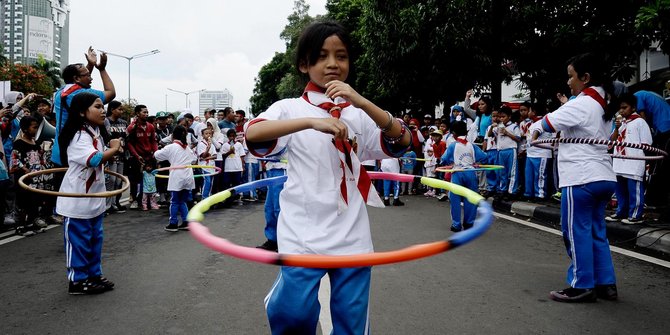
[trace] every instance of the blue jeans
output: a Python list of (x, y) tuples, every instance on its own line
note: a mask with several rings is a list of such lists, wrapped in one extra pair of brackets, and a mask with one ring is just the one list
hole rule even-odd
[[(246, 164), (245, 175), (245, 183), (249, 183), (257, 180), (257, 177), (259, 173), (260, 169), (260, 164), (258, 163), (244, 163)], [(247, 193), (249, 194), (250, 198), (257, 198), (257, 196), (256, 189), (251, 189), (251, 191)]]
[(605, 220), (605, 208), (615, 189), (615, 182), (609, 181), (599, 181), (586, 184), (567, 187), (562, 187), (561, 206), (561, 223), (564, 241), (568, 255), (572, 260), (567, 272), (567, 282), (571, 287), (585, 289), (593, 288), (597, 285), (615, 284), (616, 280), (607, 236)]

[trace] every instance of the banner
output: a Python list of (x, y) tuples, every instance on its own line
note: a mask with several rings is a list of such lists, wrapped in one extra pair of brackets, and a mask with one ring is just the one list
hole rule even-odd
[(26, 52), (26, 57), (36, 59), (41, 55), (45, 59), (51, 61), (53, 60), (54, 38), (53, 40), (54, 28), (54, 22), (45, 18), (34, 16), (27, 16)]

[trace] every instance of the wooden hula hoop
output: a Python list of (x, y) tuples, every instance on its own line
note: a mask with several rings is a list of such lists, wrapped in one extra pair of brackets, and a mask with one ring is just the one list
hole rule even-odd
[(121, 194), (129, 188), (130, 184), (129, 179), (125, 176), (121, 174), (107, 170), (104, 170), (104, 172), (113, 176), (121, 179), (123, 183), (121, 188), (117, 190), (94, 193), (69, 193), (43, 190), (34, 188), (32, 188), (26, 184), (24, 180), (27, 178), (31, 178), (39, 175), (53, 173), (58, 173), (67, 171), (70, 168), (64, 167), (60, 168), (55, 168), (42, 170), (28, 173), (19, 178), (18, 183), (21, 187), (29, 191), (45, 195), (54, 196), (80, 198), (102, 198), (113, 197)]

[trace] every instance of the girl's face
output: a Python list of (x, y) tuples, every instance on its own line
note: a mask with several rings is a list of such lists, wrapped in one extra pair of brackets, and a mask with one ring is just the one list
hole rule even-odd
[(491, 115), (492, 121), (492, 123), (497, 123), (499, 122), (499, 118), (498, 113), (497, 111), (493, 111)]
[(510, 115), (503, 113), (498, 113), (498, 118), (501, 123), (506, 124), (510, 119), (511, 118)]
[(574, 69), (571, 63), (567, 69), (568, 75), (569, 77), (567, 83), (571, 90), (571, 95), (575, 96), (579, 95), (586, 86), (589, 80), (589, 76), (587, 72), (584, 76), (580, 78), (578, 74)]
[(626, 118), (630, 116), (632, 114), (636, 112), (636, 107), (632, 106), (625, 102), (621, 102), (620, 105), (619, 114)]
[(523, 106), (523, 105), (519, 107), (519, 112), (522, 119), (526, 119), (528, 117), (529, 113), (529, 108), (527, 106)]
[(100, 98), (97, 98), (94, 102), (84, 113), (84, 117), (90, 124), (99, 126), (103, 125), (106, 117), (105, 113), (104, 106)]
[(124, 112), (120, 105), (119, 107), (113, 110), (112, 110), (111, 114), (118, 118), (122, 117)]
[(26, 130), (25, 132), (24, 132), (26, 136), (30, 138), (34, 138), (36, 135), (39, 127), (37, 121), (33, 121), (30, 125)]
[(439, 127), (439, 128), (445, 135), (448, 132), (447, 127), (447, 125), (443, 123), (441, 123)]
[(211, 128), (208, 127), (207, 129), (203, 130), (202, 134), (204, 139), (207, 139), (211, 138), (212, 134), (212, 132)]
[(337, 35), (332, 35), (324, 40), (318, 59), (315, 64), (309, 64), (306, 60), (300, 65), (299, 70), (303, 73), (308, 74), (310, 81), (323, 88), (325, 88), (326, 83), (336, 80), (343, 81), (348, 77), (349, 69), (349, 55), (346, 47)]
[(478, 107), (479, 111), (483, 113), (486, 112), (487, 108), (487, 104), (483, 100), (479, 100), (478, 103)]
[(433, 150), (428, 150), (427, 153), (428, 156), (431, 157), (433, 156)]

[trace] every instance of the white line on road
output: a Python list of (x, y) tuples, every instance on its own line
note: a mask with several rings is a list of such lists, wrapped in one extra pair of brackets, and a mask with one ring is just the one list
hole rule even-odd
[[(670, 268), (670, 262), (659, 259), (649, 256), (624, 249), (614, 246), (610, 246), (611, 251), (620, 254), (634, 258), (654, 264), (668, 268)], [(554, 234), (562, 237), (562, 232), (555, 229), (532, 223), (531, 222), (514, 217), (503, 214), (498, 213), (494, 213), (495, 216), (501, 218), (533, 228)]]
[[(11, 232), (7, 232), (0, 234), (0, 238), (2, 238), (2, 240), (0, 240), (0, 245), (6, 244), (11, 242), (25, 238), (25, 236), (17, 235), (13, 235), (16, 233), (12, 231)], [(49, 230), (61, 226), (59, 225), (50, 225), (45, 228), (45, 230)], [(7, 238), (3, 238), (7, 236), (11, 236)]]

